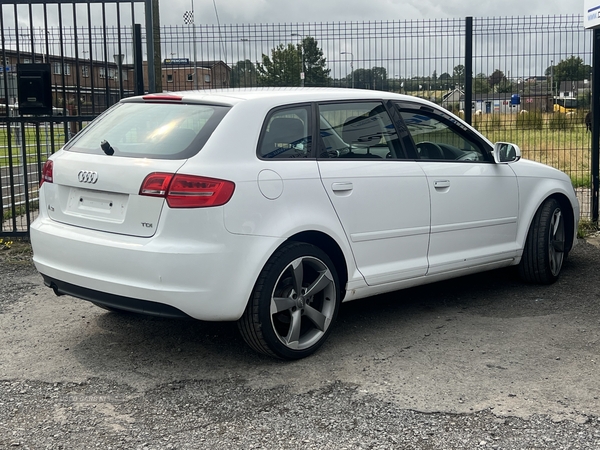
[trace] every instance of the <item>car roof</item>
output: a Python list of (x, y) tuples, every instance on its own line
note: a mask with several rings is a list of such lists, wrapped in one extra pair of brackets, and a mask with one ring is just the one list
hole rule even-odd
[(384, 91), (339, 88), (321, 88), (281, 87), (279, 88), (235, 88), (169, 92), (126, 98), (122, 102), (132, 102), (147, 101), (158, 102), (179, 101), (195, 103), (206, 103), (228, 105), (232, 106), (240, 102), (256, 100), (271, 101), (273, 105), (289, 103), (341, 100), (379, 100), (383, 99), (408, 100), (424, 104), (431, 104), (427, 101), (416, 97)]

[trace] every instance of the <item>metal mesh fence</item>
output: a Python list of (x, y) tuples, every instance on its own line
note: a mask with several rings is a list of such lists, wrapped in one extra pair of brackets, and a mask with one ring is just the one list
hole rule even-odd
[[(320, 86), (386, 90), (426, 98), (464, 117), (491, 141), (510, 141), (519, 145), (525, 157), (551, 165), (569, 174), (579, 194), (584, 218), (591, 218), (591, 135), (585, 124), (591, 98), (592, 31), (583, 29), (580, 15), (396, 21), (210, 25), (189, 25), (165, 26), (160, 29), (162, 76), (158, 83), (164, 91), (173, 91), (227, 87)], [(132, 43), (133, 6), (130, 16), (119, 24), (109, 23), (104, 27), (91, 26), (91, 20), (65, 24), (59, 29), (51, 24), (42, 30), (16, 29), (7, 20), (3, 31), (6, 49), (10, 49), (20, 33), (28, 36), (21, 48), (21, 63), (30, 51), (49, 58), (60, 55), (63, 64), (71, 64), (70, 72), (53, 76), (54, 104), (68, 114), (96, 115), (123, 96), (134, 95)], [(0, 166), (5, 166), (8, 159), (7, 140), (1, 137), (9, 132), (5, 125), (0, 132)], [(4, 218), (12, 200), (5, 196), (10, 180), (2, 178)], [(28, 149), (48, 145), (41, 135), (26, 144)], [(57, 139), (65, 139), (70, 130), (66, 127), (55, 126)], [(144, 61), (144, 86), (148, 87), (148, 76)], [(123, 55), (120, 64), (113, 58), (118, 54)]]

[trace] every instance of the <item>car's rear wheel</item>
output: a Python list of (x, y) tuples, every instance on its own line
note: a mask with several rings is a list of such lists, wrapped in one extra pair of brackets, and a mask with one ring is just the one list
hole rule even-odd
[(331, 259), (320, 249), (312, 245), (304, 243), (292, 242), (277, 250), (264, 267), (257, 281), (244, 314), (237, 324), (244, 339), (253, 349), (261, 353), (285, 359), (300, 359), (313, 353), (321, 346), (328, 336), (338, 311), (340, 302), (340, 289), (337, 273)]
[(560, 205), (557, 200), (549, 197), (540, 207), (536, 213), (528, 233), (522, 258), (519, 267), (519, 274), (525, 281), (534, 283), (547, 284), (555, 282), (558, 278), (566, 256), (565, 247), (565, 229), (564, 216)]

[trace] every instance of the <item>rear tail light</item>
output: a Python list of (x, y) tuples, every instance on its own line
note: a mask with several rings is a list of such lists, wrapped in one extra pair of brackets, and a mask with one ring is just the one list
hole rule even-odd
[(152, 173), (145, 178), (140, 190), (140, 195), (147, 196), (164, 197), (171, 208), (195, 208), (217, 206), (223, 205), (229, 201), (233, 194), (236, 185), (230, 181), (204, 177), (189, 175), (162, 173)]
[(44, 182), (54, 183), (53, 182), (53, 161), (51, 160), (47, 160), (44, 165), (42, 169), (41, 177), (39, 185), (41, 187)]

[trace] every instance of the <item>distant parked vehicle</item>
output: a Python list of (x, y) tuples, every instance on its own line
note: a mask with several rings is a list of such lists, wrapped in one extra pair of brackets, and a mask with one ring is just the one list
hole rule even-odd
[(577, 111), (577, 99), (573, 98), (568, 98), (554, 97), (554, 102), (553, 111), (563, 113), (571, 113)]

